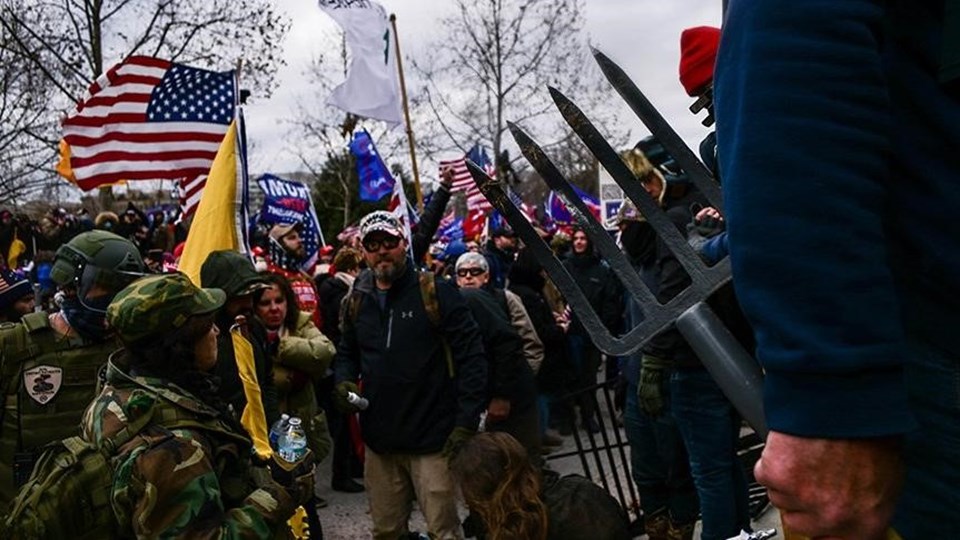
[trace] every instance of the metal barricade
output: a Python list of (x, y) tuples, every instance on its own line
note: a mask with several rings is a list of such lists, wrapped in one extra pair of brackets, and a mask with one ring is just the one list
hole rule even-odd
[[(614, 396), (617, 381), (609, 380), (560, 397), (558, 401), (571, 410), (585, 396), (594, 402), (600, 429), (598, 434), (582, 429), (573, 413), (567, 419), (575, 446), (574, 450), (554, 452), (544, 457), (547, 464), (573, 459), (581, 465), (579, 473), (601, 486), (613, 496), (629, 514), (634, 522), (642, 522), (642, 517), (637, 490), (631, 474), (629, 447), (623, 427), (618, 422), (619, 409)], [(757, 483), (753, 474), (753, 468), (763, 448), (763, 442), (752, 429), (745, 425), (742, 429), (738, 447), (738, 455), (747, 478), (751, 518), (757, 518), (770, 505), (765, 488)]]

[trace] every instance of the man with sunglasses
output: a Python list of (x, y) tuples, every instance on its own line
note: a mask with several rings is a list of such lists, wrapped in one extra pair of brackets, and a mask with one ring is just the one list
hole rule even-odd
[(58, 249), (50, 274), (63, 296), (59, 310), (49, 315), (43, 312), (25, 314), (19, 324), (7, 323), (0, 326), (0, 385), (6, 405), (0, 413), (0, 504), (6, 504), (30, 474), (41, 447), (48, 443), (75, 435), (83, 412), (90, 401), (95, 397), (99, 371), (106, 363), (107, 356), (119, 347), (105, 321), (106, 308), (116, 293), (144, 274), (146, 268), (139, 252), (132, 242), (109, 232), (97, 230), (78, 235)]
[(428, 275), (421, 277), (408, 256), (408, 242), (398, 219), (390, 212), (376, 211), (360, 220), (361, 245), (368, 269), (360, 273), (343, 304), (341, 320), (342, 333), (334, 366), (337, 383), (334, 398), (340, 410), (356, 413), (359, 408), (348, 401), (349, 392), (362, 393), (370, 404), (360, 412), (361, 431), (366, 446), (364, 478), (373, 522), (373, 538), (390, 540), (406, 537), (413, 498), (417, 499), (432, 539), (459, 539), (463, 537), (456, 507), (456, 491), (446, 460), (476, 430), (485, 402), (487, 364), (477, 325), (459, 292), (451, 284)]
[(534, 373), (543, 359), (543, 346), (519, 297), (509, 291), (491, 287), (488, 263), (482, 254), (470, 252), (460, 256), (455, 265), (457, 281), (481, 329), (488, 358), (488, 399), (486, 423), (488, 431), (501, 431), (511, 434), (526, 448), (532, 460), (539, 464), (541, 446), (538, 409), (534, 406), (536, 402), (536, 388)]

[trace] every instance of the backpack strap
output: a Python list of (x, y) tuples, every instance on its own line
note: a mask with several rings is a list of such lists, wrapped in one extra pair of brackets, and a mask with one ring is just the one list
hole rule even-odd
[(428, 271), (420, 271), (418, 275), (422, 298), (428, 318), (434, 328), (439, 328), (441, 323), (441, 313), (437, 295), (435, 273)]
[(434, 329), (438, 331), (443, 349), (448, 370), (448, 374), (451, 379), (456, 378), (456, 372), (453, 360), (452, 351), (448, 341), (441, 330), (441, 323), (442, 317), (436, 287), (436, 278), (434, 273), (429, 271), (422, 271), (418, 273), (421, 295), (428, 318)]
[(343, 331), (346, 321), (348, 321), (354, 326), (359, 316), (360, 306), (362, 299), (361, 294), (351, 286), (347, 292), (345, 297), (341, 300), (340, 313), (340, 319), (341, 331)]
[(21, 322), (26, 329), (28, 333), (34, 333), (40, 330), (50, 328), (49, 317), (47, 313), (43, 312), (33, 312), (25, 315), (21, 318)]
[(110, 456), (115, 455), (117, 450), (128, 442), (151, 422), (158, 407), (157, 403), (160, 401), (160, 397), (156, 395), (154, 403), (147, 412), (128, 424), (114, 435), (103, 440), (100, 446), (106, 450)]

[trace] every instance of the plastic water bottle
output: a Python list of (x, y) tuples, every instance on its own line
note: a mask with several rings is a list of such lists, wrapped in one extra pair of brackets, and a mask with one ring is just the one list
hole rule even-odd
[(351, 404), (355, 406), (360, 410), (366, 410), (369, 405), (369, 401), (365, 398), (353, 392), (348, 392), (347, 397), (347, 401)]
[(272, 426), (269, 432), (269, 441), (270, 445), (274, 450), (278, 450), (279, 440), (288, 428), (290, 416), (284, 412), (279, 420), (276, 421)]
[(307, 443), (306, 435), (302, 425), (301, 419), (297, 417), (293, 417), (289, 419), (289, 426), (287, 430), (279, 440), (279, 454), (281, 458), (289, 462), (295, 462), (302, 458), (306, 453)]

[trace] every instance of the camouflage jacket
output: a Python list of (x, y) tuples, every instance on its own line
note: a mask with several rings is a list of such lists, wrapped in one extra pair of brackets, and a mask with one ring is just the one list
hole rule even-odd
[[(248, 439), (220, 420), (218, 412), (176, 385), (161, 379), (128, 375), (111, 360), (107, 374), (107, 385), (85, 412), (81, 428), (84, 440), (99, 442), (115, 434), (141, 415), (152, 414), (154, 419), (130, 442), (119, 448), (112, 462), (114, 476), (111, 503), (124, 536), (140, 538), (284, 538), (289, 530), (285, 522), (293, 514), (294, 504), (284, 492), (268, 482), (261, 482), (265, 487), (257, 488), (254, 478), (260, 471), (250, 463), (251, 445)], [(168, 429), (160, 424), (182, 426)]]

